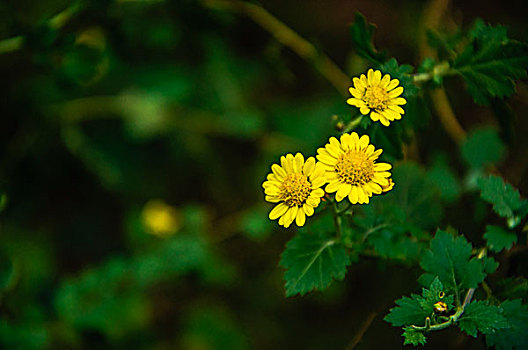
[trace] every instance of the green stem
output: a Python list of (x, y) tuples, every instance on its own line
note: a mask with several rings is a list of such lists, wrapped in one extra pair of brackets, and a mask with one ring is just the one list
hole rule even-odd
[(435, 78), (440, 77), (453, 75), (457, 73), (456, 70), (452, 69), (447, 61), (443, 61), (434, 66), (432, 70), (428, 72), (414, 74), (412, 75), (414, 83), (421, 83), (426, 82)]
[(364, 115), (359, 115), (359, 116), (349, 122), (345, 127), (342, 132), (345, 133), (349, 132), (355, 129), (359, 124), (360, 123), (363, 116)]
[(339, 240), (341, 240), (342, 236), (341, 219), (341, 215), (340, 217), (339, 212), (337, 206), (337, 202), (334, 200), (332, 200), (332, 207), (334, 223), (338, 237)]

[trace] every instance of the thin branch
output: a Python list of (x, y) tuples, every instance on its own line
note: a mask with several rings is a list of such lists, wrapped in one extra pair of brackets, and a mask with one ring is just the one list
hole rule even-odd
[(238, 0), (202, 0), (202, 4), (207, 8), (241, 13), (247, 16), (275, 37), (280, 43), (289, 48), (302, 58), (312, 63), (317, 70), (344, 96), (347, 96), (347, 90), (350, 85), (350, 78), (324, 53), (316, 49), (314, 45), (302, 37), (259, 5)]
[(377, 313), (375, 312), (371, 312), (367, 317), (367, 318), (363, 323), (359, 330), (357, 332), (354, 337), (344, 350), (351, 350), (355, 348), (361, 341), (364, 335), (370, 326), (377, 315)]
[[(445, 130), (458, 145), (466, 138), (467, 134), (457, 119), (448, 99), (447, 95), (443, 87), (430, 91), (432, 103), (437, 115)], [(443, 17), (449, 6), (450, 0), (432, 0), (424, 8), (422, 29), (428, 28), (436, 29), (441, 22)], [(435, 57), (435, 52), (428, 46), (425, 34), (425, 30), (422, 30), (423, 35), (420, 41), (420, 59), (422, 60), (428, 57)]]

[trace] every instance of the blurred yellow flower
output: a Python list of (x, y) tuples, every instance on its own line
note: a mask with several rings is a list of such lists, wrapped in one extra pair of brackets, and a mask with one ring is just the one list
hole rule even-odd
[(391, 173), (387, 171), (393, 167), (387, 163), (376, 163), (376, 160), (382, 152), (382, 149), (375, 150), (374, 146), (370, 144), (369, 136), (363, 135), (360, 139), (358, 134), (354, 132), (350, 134), (344, 133), (338, 141), (335, 137), (331, 137), (324, 148), (319, 148), (317, 158), (323, 165), (326, 172), (326, 177), (329, 183), (326, 187), (326, 192), (331, 193), (336, 192), (336, 200), (340, 201), (347, 197), (352, 204), (362, 203), (369, 203), (369, 198), (373, 194), (379, 194), (392, 188), (393, 184), (390, 179)]
[(403, 87), (399, 86), (399, 79), (391, 79), (390, 74), (385, 74), (382, 79), (382, 72), (369, 69), (366, 77), (363, 73), (360, 78), (354, 77), (353, 82), (354, 86), (349, 88), (352, 97), (347, 100), (348, 104), (358, 107), (363, 115), (370, 114), (371, 121), (379, 121), (385, 126), (389, 126), (390, 122), (401, 119), (404, 110), (399, 106), (406, 104), (406, 100), (400, 96), (403, 92)]
[(309, 157), (305, 162), (304, 157), (300, 152), (295, 155), (289, 154), (280, 158), (281, 165), (275, 164), (271, 165), (272, 173), (268, 174), (267, 179), (262, 185), (265, 193), (265, 200), (272, 203), (279, 203), (270, 211), (269, 216), (270, 220), (279, 219), (278, 224), (288, 228), (295, 220), (296, 226), (303, 226), (306, 220), (306, 216), (310, 216), (314, 214), (314, 209), (319, 205), (321, 198), (325, 193), (320, 187), (326, 183), (325, 172), (324, 167), (313, 158), (315, 157)]
[(144, 207), (141, 214), (141, 218), (143, 225), (148, 233), (154, 235), (161, 237), (168, 237), (176, 233), (181, 227), (182, 222), (181, 215), (176, 208), (173, 207), (160, 200), (150, 200)]

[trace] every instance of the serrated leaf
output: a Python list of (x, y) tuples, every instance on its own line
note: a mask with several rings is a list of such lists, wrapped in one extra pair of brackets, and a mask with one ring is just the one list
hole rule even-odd
[(499, 252), (505, 249), (510, 249), (513, 244), (517, 242), (517, 236), (515, 233), (506, 230), (499, 226), (487, 225), (486, 228), (486, 232), (484, 236), (490, 249), (495, 252)]
[(329, 286), (333, 279), (342, 280), (346, 273), (346, 268), (351, 262), (343, 245), (321, 233), (310, 234), (306, 233), (300, 233), (287, 243), (286, 248), (283, 253), (280, 265), (286, 268), (285, 276), (286, 286), (286, 294), (288, 297), (298, 294), (303, 295), (315, 289), (321, 290)]
[(410, 327), (405, 327), (402, 335), (404, 338), (404, 345), (411, 345), (415, 346), (420, 345), (425, 345), (425, 344), (427, 340), (425, 336), (422, 332), (415, 330)]
[(414, 97), (418, 92), (418, 87), (414, 84), (412, 74), (414, 70), (414, 66), (404, 64), (400, 66), (395, 58), (391, 58), (390, 60), (380, 65), (379, 67), (382, 73), (390, 75), (392, 79), (397, 78), (404, 89), (402, 96), (406, 98)]
[(360, 56), (375, 63), (382, 63), (385, 59), (386, 56), (384, 52), (378, 52), (375, 48), (373, 42), (373, 35), (376, 28), (375, 24), (367, 23), (365, 18), (361, 13), (357, 12), (356, 14), (355, 21), (350, 27), (350, 32), (355, 49), (359, 56)]
[(528, 307), (522, 304), (520, 299), (515, 299), (517, 300), (506, 301), (500, 305), (503, 311), (503, 315), (508, 323), (508, 327), (501, 329), (495, 333), (487, 334), (486, 339), (487, 346), (496, 346), (496, 350), (524, 349), (528, 349)]
[(484, 334), (491, 334), (500, 329), (508, 328), (508, 323), (502, 312), (503, 310), (496, 306), (487, 304), (487, 301), (474, 301), (465, 306), (464, 312), (458, 321), (459, 328), (467, 334), (473, 337), (476, 337), (478, 331)]
[[(526, 206), (528, 201), (522, 199), (517, 189), (516, 189), (511, 185), (507, 183), (499, 176), (492, 175), (488, 177), (479, 179), (477, 183), (481, 191), (481, 198), (493, 205), (493, 210), (502, 217), (507, 218), (512, 218), (518, 212), (523, 212), (523, 207)], [(524, 216), (526, 213), (519, 213)]]
[(493, 128), (480, 128), (482, 129), (473, 130), (461, 146), (461, 154), (464, 160), (471, 168), (476, 169), (495, 164), (501, 160), (504, 154), (505, 149), (504, 144), (496, 132)]
[(410, 298), (405, 296), (395, 301), (397, 306), (391, 309), (388, 315), (384, 319), (385, 321), (390, 323), (395, 327), (402, 326), (414, 324), (415, 325), (423, 325), (426, 317), (430, 316), (430, 313), (426, 312), (422, 307), (421, 302), (420, 304), (421, 299), (420, 295), (412, 294)]
[(459, 298), (458, 291), (465, 288), (475, 288), (482, 282), (485, 277), (483, 262), (476, 258), (471, 258), (472, 246), (462, 235), (454, 236), (444, 231), (438, 230), (435, 236), (431, 241), (430, 250), (425, 252), (420, 264), (427, 273), (421, 277), (421, 281), (432, 280), (431, 276), (438, 276), (446, 289), (455, 292)]
[(423, 288), (421, 297), (420, 295), (412, 294), (410, 298), (405, 296), (395, 302), (397, 306), (391, 309), (389, 313), (384, 319), (385, 321), (390, 323), (394, 326), (423, 325), (426, 317), (430, 317), (434, 311), (434, 304), (440, 301), (447, 303), (448, 310), (453, 308), (454, 297), (451, 295), (440, 295), (440, 292), (444, 292), (443, 286), (439, 279), (435, 278), (429, 287), (429, 289)]
[(503, 98), (515, 93), (515, 80), (526, 76), (526, 68), (528, 64), (528, 45), (508, 39), (505, 27), (499, 26), (494, 27), (486, 24), (481, 20), (477, 20), (470, 32), (470, 41), (459, 56), (455, 60), (453, 66), (457, 72), (461, 75), (466, 83), (468, 92), (472, 95), (475, 102), (482, 105), (488, 104), (492, 98)]

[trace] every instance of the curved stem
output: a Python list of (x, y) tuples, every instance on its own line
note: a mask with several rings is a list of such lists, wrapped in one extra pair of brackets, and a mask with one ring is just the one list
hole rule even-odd
[(337, 235), (339, 240), (342, 238), (341, 217), (339, 214), (339, 211), (337, 207), (337, 203), (335, 200), (331, 200), (332, 204), (332, 210), (334, 222), (334, 224), (336, 228)]
[(314, 66), (343, 96), (347, 96), (347, 90), (350, 85), (350, 79), (327, 55), (320, 51), (312, 44), (275, 17), (262, 7), (256, 4), (238, 0), (202, 0), (202, 4), (206, 7), (210, 8), (242, 13), (250, 18), (256, 23), (273, 35), (278, 41), (289, 48), (301, 57), (311, 62)]

